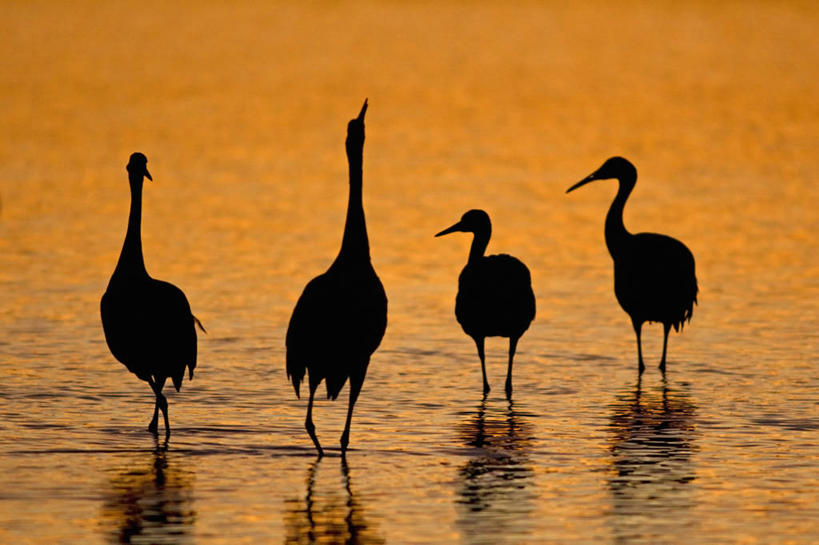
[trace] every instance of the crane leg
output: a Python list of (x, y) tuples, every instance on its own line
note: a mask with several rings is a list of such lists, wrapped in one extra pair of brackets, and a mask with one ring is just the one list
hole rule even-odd
[(347, 416), (346, 419), (345, 427), (340, 440), (341, 446), (342, 456), (345, 456), (349, 440), (350, 429), (353, 410), (363, 384), (366, 373), (367, 362), (360, 373), (353, 373), (350, 377), (350, 391)]
[(158, 416), (157, 411), (161, 410), (163, 415), (165, 427), (165, 432), (166, 440), (170, 435), (170, 428), (168, 414), (168, 405), (166, 397), (162, 393), (162, 389), (164, 386), (165, 380), (164, 378), (158, 381), (154, 380), (153, 377), (149, 377), (149, 383), (156, 396), (156, 400), (154, 416), (149, 426), (149, 432), (157, 433), (158, 429), (157, 422)]
[(158, 431), (158, 420), (159, 404), (157, 399), (155, 403), (154, 411), (152, 419), (148, 427), (148, 431), (157, 435)]
[(664, 331), (664, 340), (662, 356), (661, 361), (659, 365), (659, 368), (664, 374), (666, 369), (666, 354), (667, 350), (668, 336), (670, 331), (671, 325), (670, 323), (663, 323)]
[(641, 334), (642, 322), (637, 322), (636, 320), (632, 320), (636, 336), (638, 348), (638, 364), (639, 374), (643, 374), (645, 367), (643, 360), (641, 342)]
[(485, 397), (490, 391), (490, 387), (487, 379), (485, 367), (485, 353), (484, 349), (485, 339), (482, 337), (475, 337), (474, 340), (476, 344), (479, 357), (480, 358), (482, 374), (483, 382), (483, 393)]
[(516, 349), (518, 338), (516, 337), (510, 337), (509, 348), (509, 354), (507, 375), (506, 379), (505, 388), (507, 399), (511, 401), (512, 393), (512, 374), (513, 360)]
[(315, 392), (318, 386), (318, 382), (314, 383), (312, 379), (309, 382), (309, 396), (307, 412), (305, 422), (305, 428), (314, 444), (318, 452), (318, 456), (320, 459), (323, 455), (323, 451), (315, 432), (315, 427), (312, 418), (312, 411)]
[(165, 428), (165, 435), (166, 439), (170, 437), (171, 431), (169, 423), (168, 410), (168, 404), (166, 399), (164, 395), (161, 395), (160, 402), (160, 408), (162, 411), (164, 420)]

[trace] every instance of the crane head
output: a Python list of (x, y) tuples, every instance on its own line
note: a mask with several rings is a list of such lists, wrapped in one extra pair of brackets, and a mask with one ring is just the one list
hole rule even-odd
[(131, 177), (138, 177), (141, 181), (142, 177), (146, 177), (152, 181), (152, 177), (147, 169), (147, 159), (145, 155), (139, 152), (134, 152), (130, 157), (126, 169)]
[(348, 122), (346, 145), (348, 150), (363, 146), (365, 137), (364, 128), (364, 119), (368, 106), (368, 99), (365, 98), (364, 103), (357, 117)]
[(629, 182), (633, 184), (636, 180), (636, 169), (633, 164), (623, 157), (616, 156), (608, 159), (600, 168), (579, 182), (575, 184), (566, 191), (566, 194), (594, 180), (611, 179), (617, 179), (623, 182)]
[(489, 216), (485, 211), (478, 209), (473, 209), (464, 213), (460, 221), (448, 228), (434, 235), (437, 237), (456, 232), (473, 232), (471, 233), (491, 232), (491, 222)]

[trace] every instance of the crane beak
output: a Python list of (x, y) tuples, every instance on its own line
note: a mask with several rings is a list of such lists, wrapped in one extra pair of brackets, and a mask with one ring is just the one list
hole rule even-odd
[(579, 182), (575, 184), (565, 191), (567, 193), (571, 192), (580, 187), (588, 183), (598, 179), (597, 176), (597, 172), (591, 174)]
[(150, 181), (153, 181), (153, 179), (146, 167), (144, 174), (146, 178), (147, 177)]
[(365, 98), (365, 100), (361, 110), (357, 118), (356, 119), (361, 122), (363, 123), (366, 111), (367, 111), (368, 105), (368, 98)]
[(460, 232), (465, 230), (462, 227), (462, 222), (458, 222), (450, 227), (441, 231), (434, 236), (438, 237), (455, 232)]

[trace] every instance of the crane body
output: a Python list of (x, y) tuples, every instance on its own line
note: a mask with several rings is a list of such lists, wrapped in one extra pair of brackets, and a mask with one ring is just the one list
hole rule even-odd
[(646, 322), (661, 322), (664, 328), (663, 352), (659, 367), (665, 373), (668, 335), (672, 327), (678, 332), (691, 319), (698, 291), (693, 254), (682, 242), (662, 234), (650, 233), (631, 234), (625, 227), (623, 221), (624, 206), (636, 182), (637, 176), (636, 168), (626, 159), (614, 156), (608, 160), (596, 171), (568, 189), (567, 193), (595, 180), (616, 178), (620, 185), (606, 217), (605, 228), (606, 245), (614, 263), (614, 286), (616, 298), (625, 312), (630, 316), (638, 343), (638, 369), (641, 374), (645, 368), (642, 355), (641, 336), (642, 325)]
[(512, 366), (518, 340), (528, 328), (535, 316), (536, 306), (529, 270), (519, 259), (506, 254), (484, 256), (491, 234), (491, 223), (488, 215), (482, 210), (469, 210), (458, 223), (438, 233), (436, 237), (455, 232), (473, 232), (473, 240), (468, 260), (459, 277), (459, 285), (455, 308), (456, 318), (465, 333), (474, 339), (481, 363), (484, 396), (490, 391), (485, 368), (485, 338), (495, 336), (510, 338), (507, 377), (505, 386), (507, 397), (512, 398)]
[(286, 370), (298, 397), (306, 373), (308, 377), (309, 396), (305, 427), (321, 457), (323, 450), (317, 437), (312, 419), (312, 409), (316, 388), (324, 379), (329, 399), (336, 399), (345, 383), (349, 378), (350, 392), (346, 423), (341, 439), (342, 455), (347, 451), (353, 410), (363, 384), (371, 356), (380, 344), (387, 327), (387, 298), (382, 284), (371, 263), (368, 238), (362, 200), (362, 174), (364, 131), (364, 118), (367, 108), (366, 99), (359, 116), (349, 122), (346, 145), (349, 167), (349, 198), (344, 233), (339, 254), (328, 270), (308, 283), (298, 301), (291, 317), (286, 337)]
[(186, 368), (192, 380), (197, 360), (197, 345), (196, 324), (205, 331), (192, 313), (187, 298), (179, 288), (170, 283), (151, 278), (144, 265), (141, 238), (142, 185), (145, 177), (152, 180), (146, 166), (147, 160), (142, 153), (133, 153), (127, 166), (131, 191), (131, 205), (127, 232), (119, 260), (100, 303), (101, 318), (107, 344), (114, 357), (139, 378), (149, 383), (155, 395), (154, 413), (148, 429), (155, 434), (158, 429), (158, 412), (162, 410), (167, 438), (170, 434), (167, 401), (162, 391), (167, 378), (171, 378), (177, 392), (181, 387)]

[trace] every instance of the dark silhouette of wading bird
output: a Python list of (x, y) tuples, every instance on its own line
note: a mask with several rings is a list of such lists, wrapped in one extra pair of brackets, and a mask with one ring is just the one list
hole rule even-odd
[(195, 324), (205, 331), (193, 314), (184, 293), (172, 284), (151, 278), (146, 270), (143, 257), (141, 235), (142, 190), (144, 178), (152, 179), (146, 167), (147, 159), (142, 153), (132, 153), (127, 167), (131, 193), (131, 201), (127, 232), (118, 262), (101, 301), (101, 315), (106, 341), (114, 357), (140, 378), (148, 382), (156, 397), (154, 412), (148, 430), (157, 434), (158, 411), (162, 410), (167, 438), (170, 434), (167, 400), (161, 391), (169, 376), (178, 392), (187, 366), (191, 380), (197, 357), (197, 339)]
[(664, 340), (662, 356), (659, 368), (665, 372), (668, 335), (672, 325), (677, 332), (691, 318), (698, 291), (693, 254), (683, 243), (665, 235), (650, 233), (631, 234), (624, 226), (623, 217), (624, 205), (635, 185), (637, 177), (636, 168), (627, 160), (621, 157), (611, 157), (599, 169), (568, 189), (568, 193), (594, 180), (618, 179), (619, 189), (609, 209), (605, 223), (605, 240), (614, 264), (615, 295), (620, 305), (631, 318), (636, 335), (638, 347), (639, 373), (644, 371), (641, 343), (641, 329), (644, 322), (661, 322), (664, 328)]
[(364, 381), (370, 358), (381, 342), (387, 326), (387, 299), (383, 286), (371, 264), (368, 238), (362, 200), (362, 171), (364, 135), (364, 118), (367, 108), (366, 99), (358, 117), (348, 122), (346, 148), (349, 166), (349, 199), (345, 226), (341, 248), (335, 260), (326, 272), (316, 277), (307, 284), (293, 311), (286, 336), (286, 368), (296, 393), (300, 398), (300, 385), (307, 370), (308, 375), (309, 395), (305, 426), (321, 457), (323, 453), (312, 419), (312, 409), (316, 388), (324, 379), (328, 398), (335, 400), (348, 378), (350, 382), (349, 404), (345, 426), (341, 439), (342, 456), (346, 453), (353, 410)]
[(459, 289), (456, 299), (455, 314), (465, 333), (475, 341), (481, 363), (484, 396), (490, 391), (485, 368), (484, 341), (487, 336), (509, 337), (508, 367), (505, 388), (507, 397), (512, 398), (512, 364), (518, 340), (528, 328), (535, 316), (536, 307), (529, 269), (517, 258), (505, 254), (484, 256), (491, 234), (491, 223), (488, 214), (482, 210), (470, 210), (464, 214), (459, 222), (435, 235), (437, 237), (454, 232), (473, 232), (473, 239), (468, 260), (459, 277)]

